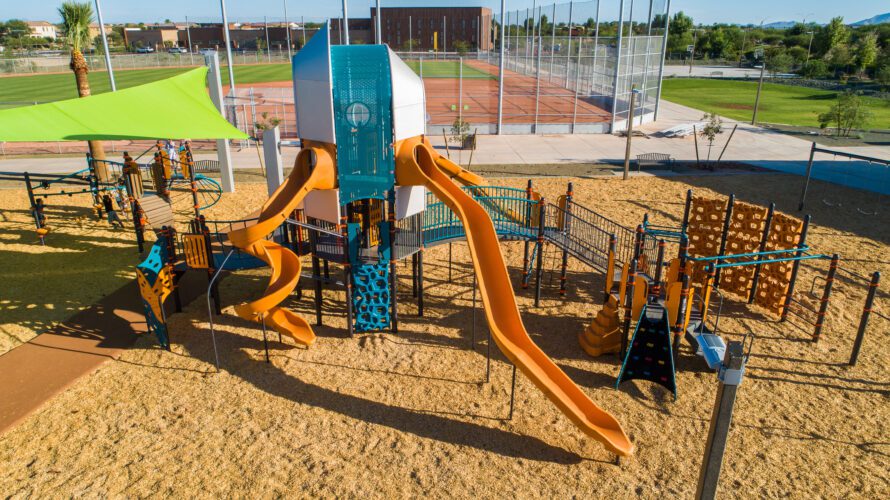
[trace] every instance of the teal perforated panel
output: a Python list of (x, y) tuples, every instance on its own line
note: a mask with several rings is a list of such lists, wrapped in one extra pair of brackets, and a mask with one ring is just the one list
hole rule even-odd
[(392, 118), (392, 88), (388, 53), (385, 46), (374, 45), (331, 46), (335, 132), (337, 143), (337, 162), (340, 200), (343, 204), (362, 199), (385, 199), (385, 194), (394, 184), (394, 166)]

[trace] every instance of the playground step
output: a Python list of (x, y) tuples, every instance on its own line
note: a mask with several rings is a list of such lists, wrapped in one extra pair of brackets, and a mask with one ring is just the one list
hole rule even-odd
[(143, 211), (148, 222), (156, 231), (165, 226), (172, 226), (174, 222), (172, 207), (170, 203), (157, 195), (147, 195), (142, 197), (139, 203)]

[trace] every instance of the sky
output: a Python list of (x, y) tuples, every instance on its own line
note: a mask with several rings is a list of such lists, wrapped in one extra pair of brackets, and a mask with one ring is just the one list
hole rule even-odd
[[(716, 22), (747, 24), (756, 24), (780, 21), (812, 21), (823, 23), (836, 16), (842, 16), (850, 23), (890, 11), (888, 0), (857, 0), (842, 2), (835, 0), (672, 0), (672, 12), (682, 10), (698, 23), (710, 24)], [(220, 0), (100, 0), (105, 22), (139, 21), (154, 22), (169, 19), (180, 22), (188, 16), (190, 20), (210, 22), (220, 20)], [(302, 15), (307, 19), (320, 19), (340, 15), (341, 0), (229, 0), (225, 0), (229, 20), (261, 21), (265, 15), (271, 20), (284, 19), (284, 5), (286, 1), (289, 19), (296, 20)], [(45, 20), (58, 23), (56, 9), (61, 0), (0, 0), (0, 19)], [(498, 12), (500, 8), (500, 0), (436, 0), (422, 1), (400, 0), (381, 0), (383, 6), (487, 6)], [(348, 0), (349, 17), (368, 17), (373, 0)], [(534, 0), (507, 0), (507, 9), (524, 9), (532, 6)], [(624, 0), (628, 9), (631, 1), (636, 1), (638, 14), (648, 6), (648, 0)], [(601, 0), (605, 10), (617, 11), (618, 0)], [(537, 4), (549, 5), (554, 0), (538, 0)], [(568, 3), (568, 0), (557, 0), (557, 3)]]

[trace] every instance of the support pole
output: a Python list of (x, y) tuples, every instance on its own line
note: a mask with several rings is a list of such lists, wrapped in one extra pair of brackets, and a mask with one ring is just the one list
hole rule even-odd
[(868, 324), (869, 319), (872, 309), (876, 293), (880, 280), (880, 272), (874, 272), (870, 282), (857, 333), (850, 359), (848, 363), (851, 366), (855, 366), (857, 362)]
[(342, 9), (341, 30), (343, 34), (343, 40), (341, 40), (341, 44), (350, 45), (349, 29), (348, 16), (347, 4), (347, 0), (342, 0)]
[(802, 190), (800, 199), (798, 207), (798, 211), (802, 211), (804, 206), (807, 193), (811, 177), (813, 164), (814, 160), (814, 156), (816, 151), (816, 144), (814, 141), (811, 145), (811, 149), (806, 171), (805, 183)]
[(506, 37), (504, 32), (506, 27), (505, 14), (505, 10), (506, 0), (501, 0), (500, 15), (501, 22), (500, 39), (500, 51), (498, 81), (498, 97), (497, 120), (497, 135), (502, 135), (503, 131), (503, 108), (505, 68), (505, 47)]
[(746, 362), (742, 342), (731, 341), (727, 347), (722, 365), (718, 373), (720, 381), (712, 414), (704, 456), (698, 482), (695, 499), (715, 499), (734, 407), (737, 392), (743, 376)]
[(681, 291), (680, 300), (673, 329), (673, 348), (675, 357), (680, 344), (681, 339), (683, 338), (685, 327), (686, 311), (689, 306), (689, 275), (685, 273), (681, 275)]
[(635, 101), (635, 97), (637, 92), (636, 86), (634, 83), (631, 88), (630, 101), (630, 105), (626, 130), (626, 145), (624, 165), (623, 176), (623, 180), (627, 180), (629, 176), (630, 161), (633, 130), (633, 118)]
[[(768, 209), (767, 216), (765, 220), (763, 233), (759, 247), (758, 252), (761, 253), (765, 252), (768, 241), (775, 209), (775, 203), (771, 203)], [(755, 267), (748, 298), (748, 304), (752, 304), (755, 299), (762, 267), (760, 263), (764, 256), (759, 254), (757, 260), (758, 262)]]
[[(524, 243), (524, 254), (521, 278), (521, 288), (526, 289), (528, 288), (530, 258), (529, 260), (530, 240), (526, 236)], [(528, 205), (527, 214), (527, 225), (531, 227), (531, 210), (532, 188), (532, 181), (530, 178), (527, 183), (526, 193), (527, 207)], [(450, 270), (450, 243), (449, 245), (449, 272)]]
[(317, 236), (314, 231), (310, 231), (310, 245), (312, 256), (312, 271), (315, 288), (315, 297), (314, 297), (316, 317), (316, 326), (322, 326), (323, 322), (322, 308), (323, 302), (321, 277), (320, 260), (317, 256)]
[[(563, 232), (567, 242), (569, 241), (571, 232), (571, 209), (573, 193), (573, 183), (569, 181), (566, 193), (565, 204), (565, 210), (563, 216)], [(562, 253), (560, 280), (560, 289), (559, 294), (564, 297), (566, 293), (567, 278), (568, 251), (564, 249)]]
[(391, 323), (391, 330), (394, 334), (398, 332), (398, 310), (397, 303), (398, 299), (397, 295), (398, 289), (398, 273), (396, 249), (396, 226), (395, 189), (390, 189), (387, 198), (387, 207), (389, 227), (390, 250), (390, 273)]
[(625, 358), (628, 346), (631, 319), (635, 284), (636, 279), (637, 259), (633, 259), (630, 264), (628, 272), (627, 282), (625, 290), (625, 309), (623, 329), (621, 339), (621, 343), (619, 355), (622, 360)]
[(693, 190), (689, 189), (686, 194), (686, 198), (683, 219), (681, 230), (684, 234), (688, 227), (689, 219), (693, 198)]
[[(222, 92), (220, 71), (218, 53), (214, 52), (210, 52), (204, 54), (205, 64), (209, 67), (208, 78), (208, 84), (212, 101), (223, 117), (225, 117), (225, 107), (224, 96)], [(231, 153), (228, 140), (224, 139), (217, 139), (216, 143), (218, 159), (220, 167), (221, 185), (223, 192), (235, 192), (234, 176), (231, 157)]]
[(535, 299), (534, 303), (535, 307), (540, 307), (540, 302), (542, 281), (543, 267), (544, 239), (544, 228), (546, 220), (546, 208), (545, 199), (542, 197), (539, 201), (539, 222), (537, 242), (536, 280), (535, 287)]
[(664, 258), (666, 242), (663, 238), (658, 241), (657, 252), (657, 256), (655, 270), (654, 281), (650, 290), (649, 294), (658, 297), (660, 296), (664, 263)]
[(621, 0), (619, 9), (618, 32), (618, 37), (612, 91), (612, 103), (610, 129), (610, 133), (614, 134), (615, 130), (615, 117), (618, 105), (618, 94), (619, 78), (621, 66), (621, 56), (623, 41), (623, 30), (624, 10), (625, 0)]
[(101, 6), (99, 0), (95, 0), (98, 24), (99, 24), (99, 29), (104, 51), (104, 55), (110, 86), (112, 92), (116, 92), (116, 84), (108, 46), (107, 38), (104, 27), (104, 24)]
[(611, 290), (615, 280), (614, 278), (615, 274), (614, 263), (615, 265), (617, 254), (616, 252), (617, 248), (617, 237), (615, 233), (609, 235), (609, 245), (605, 279), (604, 296), (604, 303), (608, 301), (611, 294)]
[(512, 366), (512, 376), (510, 396), (510, 404), (509, 411), (508, 420), (512, 420), (513, 415), (514, 411), (515, 391), (516, 381), (516, 367), (514, 363)]
[(761, 65), (761, 71), (757, 89), (752, 117), (751, 125), (756, 125), (759, 103), (764, 79), (766, 62), (765, 61), (765, 51), (764, 54), (764, 58)]
[[(718, 253), (722, 257), (725, 253), (729, 230), (731, 226), (735, 196), (734, 194), (730, 194), (727, 204), (724, 221)], [(717, 268), (714, 287), (720, 288), (721, 268)], [(719, 259), (716, 264), (720, 264)]]
[(471, 336), (471, 348), (475, 351), (476, 339), (476, 275), (474, 270), (473, 274), (472, 289), (472, 313)]
[(833, 254), (831, 259), (823, 293), (820, 303), (820, 308), (817, 314), (817, 320), (814, 326), (813, 341), (818, 342), (820, 337), (828, 307), (839, 260), (838, 254)]
[(793, 298), (793, 294), (800, 265), (800, 258), (803, 254), (803, 248), (805, 248), (809, 224), (811, 219), (810, 215), (806, 215), (803, 221), (803, 225), (800, 236), (798, 245), (797, 246), (799, 250), (795, 253), (795, 258), (799, 260), (793, 260), (792, 269), (781, 315), (781, 321), (785, 321), (787, 319), (788, 309), (789, 308)]
[(423, 281), (424, 267), (424, 249), (422, 246), (418, 254), (418, 316), (423, 317), (424, 315), (424, 285)]

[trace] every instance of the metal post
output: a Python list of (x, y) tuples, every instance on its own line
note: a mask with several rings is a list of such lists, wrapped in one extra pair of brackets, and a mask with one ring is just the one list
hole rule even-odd
[(442, 52), (446, 54), (447, 54), (447, 21), (446, 16), (443, 16), (443, 41)]
[(688, 227), (689, 218), (693, 197), (693, 189), (688, 189), (686, 194), (686, 198), (684, 212), (683, 221), (681, 227), (681, 232), (685, 233)]
[(874, 272), (871, 279), (865, 302), (860, 320), (856, 338), (854, 344), (850, 359), (848, 363), (851, 366), (855, 366), (857, 362), (866, 331), (870, 315), (872, 311), (875, 296), (880, 280), (880, 272)]
[(283, 0), (284, 18), (284, 25), (286, 33), (286, 40), (289, 62), (292, 58), (292, 44), (290, 34), (290, 29), (288, 20), (287, 7), (287, 0)]
[(224, 32), (224, 38), (226, 46), (227, 64), (228, 68), (230, 93), (233, 98), (236, 97), (236, 91), (233, 67), (234, 66), (234, 62), (232, 58), (230, 36), (226, 10), (225, 4), (225, 0), (220, 0), (221, 10)]
[[(724, 222), (721, 235), (721, 239), (717, 256), (723, 256), (724, 255), (728, 238), (728, 233), (731, 226), (735, 197), (734, 193), (729, 196), (726, 208)], [(720, 288), (721, 268), (718, 267), (715, 278), (715, 287)], [(716, 264), (721, 264), (720, 260), (716, 260)]]
[(591, 92), (594, 86), (594, 82), (596, 78), (596, 66), (598, 50), (599, 29), (600, 23), (600, 2), (601, 1), (597, 0), (595, 15), (595, 29), (593, 51), (593, 57), (591, 73)]
[(620, 3), (619, 19), (618, 24), (618, 38), (617, 43), (615, 69), (613, 82), (612, 109), (610, 128), (610, 133), (614, 133), (615, 125), (615, 119), (618, 103), (618, 97), (619, 79), (621, 63), (623, 39), (623, 30), (624, 8), (625, 0), (621, 0)]
[(476, 339), (476, 282), (477, 278), (474, 269), (473, 273), (472, 290), (472, 314), (471, 337), (471, 348), (475, 351)]
[(604, 302), (608, 301), (611, 294), (611, 290), (614, 283), (614, 279), (615, 273), (614, 266), (616, 258), (617, 241), (617, 237), (615, 233), (609, 235), (609, 241), (608, 258), (606, 267), (606, 271), (604, 291)]
[(744, 346), (742, 342), (733, 341), (728, 344), (721, 367), (718, 373), (720, 383), (718, 387), (714, 408), (712, 413), (708, 436), (698, 482), (695, 499), (715, 499), (734, 407), (737, 392), (743, 376), (746, 362), (744, 352)]
[(503, 110), (505, 57), (505, 47), (506, 37), (504, 32), (506, 24), (505, 19), (505, 10), (506, 0), (501, 0), (501, 6), (500, 8), (501, 16), (500, 51), (499, 67), (498, 98), (497, 125), (497, 135), (502, 135), (503, 123)]
[(423, 317), (424, 313), (424, 291), (423, 276), (424, 272), (423, 261), (424, 249), (422, 246), (418, 254), (418, 269), (417, 267), (418, 275), (417, 279), (418, 281), (418, 316)]
[(349, 31), (348, 20), (347, 0), (342, 0), (342, 10), (341, 29), (343, 33), (343, 37), (341, 40), (341, 44), (350, 45)]
[[(538, 51), (536, 59), (536, 91), (535, 104), (534, 127), (534, 133), (538, 134), (538, 125), (540, 101), (541, 60), (542, 54), (542, 47), (543, 41), (541, 31), (542, 26), (538, 26)], [(538, 24), (540, 24), (542, 7), (538, 7)], [(552, 50), (551, 52), (551, 60), (552, 58)]]
[[(573, 191), (573, 183), (569, 181), (565, 199), (565, 206), (563, 218), (563, 231), (566, 238), (566, 242), (570, 240), (571, 226), (570, 222)], [(568, 252), (564, 249), (562, 253), (560, 280), (560, 288), (559, 292), (562, 297), (566, 294), (568, 256)]]
[[(462, 57), (459, 57), (458, 60), (458, 74), (458, 120), (462, 127), (463, 122), (462, 117), (463, 103), (462, 105), (463, 82), (463, 70)], [(463, 147), (462, 145), (461, 150), (462, 152)]]
[(623, 180), (629, 179), (630, 160), (632, 140), (633, 130), (633, 121), (634, 103), (637, 92), (636, 85), (634, 84), (631, 89), (630, 98), (630, 105), (626, 130), (626, 147), (624, 163)]
[(534, 303), (535, 307), (539, 307), (540, 303), (543, 268), (544, 236), (546, 217), (545, 213), (546, 209), (545, 199), (543, 197), (538, 201), (539, 211), (539, 221), (537, 241), (536, 281), (535, 286), (535, 299)]
[(569, 5), (568, 37), (567, 45), (566, 62), (566, 68), (565, 85), (567, 89), (569, 84), (569, 79), (571, 56), (572, 41), (573, 19), (573, 8), (574, 4), (573, 0), (570, 0)]
[[(209, 67), (208, 78), (207, 76), (210, 95), (213, 102), (223, 117), (225, 117), (225, 99), (222, 91), (220, 73), (219, 60), (217, 52), (211, 52), (204, 55), (205, 63)], [(224, 139), (218, 139), (216, 144), (218, 159), (220, 166), (221, 185), (223, 192), (235, 192), (234, 176), (232, 168), (231, 154), (228, 140)]]
[(654, 295), (655, 297), (659, 297), (661, 290), (662, 279), (664, 263), (664, 257), (666, 242), (663, 238), (658, 241), (656, 264), (655, 269), (654, 281), (650, 290), (650, 295)]
[(623, 329), (621, 336), (621, 340), (619, 356), (622, 360), (625, 358), (628, 346), (630, 326), (632, 313), (633, 300), (636, 276), (638, 262), (636, 258), (631, 260), (629, 267), (625, 292), (625, 309)]
[(574, 94), (572, 118), (571, 130), (573, 135), (575, 133), (577, 113), (578, 96), (579, 92), (580, 82), (581, 53), (583, 48), (583, 38), (578, 38), (578, 53), (576, 61), (576, 70), (574, 88)]
[(758, 84), (757, 90), (752, 117), (751, 125), (756, 125), (757, 116), (760, 98), (763, 84), (764, 80), (766, 61), (765, 51), (764, 53), (763, 60), (761, 66), (761, 72)]
[(376, 0), (376, 9), (375, 40), (378, 45), (382, 44), (381, 21), (381, 15), (380, 0)]
[[(781, 321), (785, 321), (787, 317), (789, 307), (792, 301), (795, 286), (800, 264), (800, 260), (793, 260), (792, 269), (781, 315)], [(803, 247), (805, 249), (809, 223), (811, 218), (810, 215), (805, 215), (803, 222), (803, 226), (800, 234), (799, 241), (797, 246), (799, 250), (795, 253), (795, 258), (798, 259), (803, 255)]]
[(817, 320), (814, 326), (813, 339), (814, 343), (819, 341), (828, 307), (836, 272), (838, 266), (839, 258), (838, 254), (833, 254), (831, 259), (827, 276), (826, 275), (825, 286), (820, 303), (820, 308), (817, 314)]
[(508, 419), (511, 420), (514, 412), (515, 389), (516, 383), (516, 366), (517, 365), (513, 364), (512, 369), (512, 376), (510, 397), (510, 401), (509, 414)]
[[(767, 216), (765, 220), (763, 232), (758, 252), (761, 253), (766, 251), (766, 246), (768, 242), (773, 218), (775, 210), (775, 203), (771, 203), (768, 209)], [(754, 274), (751, 283), (751, 287), (748, 298), (748, 304), (752, 304), (755, 299), (762, 266), (759, 262), (763, 259), (763, 255), (758, 255), (758, 264), (755, 265)]]
[[(530, 241), (527, 234), (524, 241), (524, 255), (521, 279), (521, 286), (524, 290), (528, 288), (530, 259), (529, 260)], [(526, 223), (526, 227), (531, 228), (532, 204), (532, 181), (530, 178), (527, 182), (526, 195), (526, 204), (527, 208)]]
[(813, 164), (814, 160), (814, 156), (816, 151), (816, 144), (814, 141), (811, 145), (811, 149), (806, 171), (805, 183), (802, 190), (798, 208), (798, 211), (802, 211), (804, 206), (805, 201), (811, 177)]
[(305, 25), (304, 16), (301, 16), (301, 48), (305, 46), (306, 42), (305, 31)]
[(187, 35), (188, 51), (190, 55), (190, 62), (192, 59), (191, 57), (193, 52), (193, 48), (190, 35), (190, 24), (188, 20), (188, 16), (185, 16), (186, 31)]
[(396, 246), (396, 229), (395, 190), (390, 188), (387, 198), (387, 207), (389, 227), (389, 235), (391, 252), (390, 259), (390, 273), (391, 321), (391, 329), (393, 333), (398, 333), (398, 318), (397, 299), (398, 285), (397, 262), (397, 256), (395, 252)]
[(675, 355), (677, 351), (686, 326), (685, 322), (687, 309), (689, 306), (689, 275), (684, 272), (681, 276), (681, 292), (679, 305), (676, 316), (675, 324), (673, 330), (674, 336), (673, 345)]
[(100, 2), (99, 0), (95, 0), (98, 21), (100, 33), (104, 50), (104, 54), (111, 90), (112, 92), (116, 91), (116, 85), (109, 51), (106, 33), (105, 33), (103, 17)]
[(267, 20), (265, 15), (264, 18), (264, 27), (266, 39), (266, 43), (267, 61), (271, 64), (271, 47)]
[(665, 12), (665, 23), (662, 41), (662, 49), (661, 60), (659, 68), (658, 84), (657, 99), (656, 99), (654, 115), (653, 119), (657, 121), (660, 104), (664, 69), (666, 56), (668, 35), (669, 33), (669, 24), (671, 0), (667, 0)]
[(270, 363), (270, 359), (269, 352), (266, 327), (265, 315), (261, 315), (261, 324), (263, 336), (263, 340), (265, 352), (265, 358), (267, 363)]
[(414, 51), (413, 50), (413, 41), (412, 20), (412, 16), (408, 15), (408, 25), (409, 29), (408, 31), (409, 37), (408, 41), (409, 47), (409, 54)]
[(550, 57), (550, 61), (548, 78), (548, 82), (552, 81), (553, 72), (554, 54), (555, 41), (556, 25), (556, 4), (554, 1), (552, 8), (552, 18), (551, 22), (552, 26), (551, 34)]

